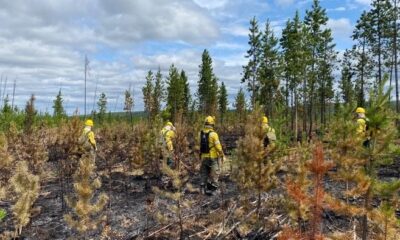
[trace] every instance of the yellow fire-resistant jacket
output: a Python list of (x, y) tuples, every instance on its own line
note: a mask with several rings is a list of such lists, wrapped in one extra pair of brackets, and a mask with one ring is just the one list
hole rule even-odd
[(366, 138), (367, 125), (367, 120), (364, 118), (358, 118), (357, 121), (357, 128), (356, 130), (357, 136), (359, 139), (360, 140), (364, 140), (362, 139)]
[(96, 142), (94, 132), (89, 128), (85, 127), (83, 131), (83, 133), (87, 140), (94, 149), (96, 149)]
[[(205, 153), (203, 153), (201, 154), (201, 158), (210, 158), (215, 159), (220, 157), (224, 157), (224, 155), (221, 143), (220, 143), (218, 134), (215, 132), (214, 132), (212, 128), (206, 127), (202, 130), (205, 133), (212, 131), (209, 135), (209, 144), (210, 152), (209, 154)], [(201, 138), (202, 137), (198, 138), (201, 139)]]
[(276, 138), (275, 129), (269, 126), (269, 124), (263, 124), (262, 127), (263, 132), (264, 132), (271, 142), (272, 141), (276, 141)]
[(164, 146), (168, 152), (172, 152), (174, 149), (173, 144), (173, 140), (175, 137), (175, 133), (169, 126), (165, 126), (161, 131), (161, 136), (163, 140)]

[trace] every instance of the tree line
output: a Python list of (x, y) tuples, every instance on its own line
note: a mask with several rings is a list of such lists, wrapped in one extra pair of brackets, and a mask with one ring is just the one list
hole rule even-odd
[[(178, 69), (173, 63), (164, 77), (160, 68), (155, 71), (149, 70), (145, 78), (145, 83), (142, 89), (144, 110), (150, 121), (160, 114), (166, 119), (175, 120), (178, 112), (182, 112), (183, 116), (189, 117), (196, 113), (219, 116), (218, 120), (223, 121), (230, 105), (235, 111), (235, 118), (244, 119), (247, 109), (253, 109), (257, 105), (263, 106), (263, 112), (273, 120), (279, 118), (293, 134), (294, 139), (302, 135), (310, 138), (317, 129), (324, 128), (341, 103), (346, 103), (366, 107), (370, 104), (368, 93), (378, 87), (381, 82), (387, 80), (390, 88), (394, 86), (396, 109), (399, 113), (398, 72), (398, 4), (397, 0), (373, 0), (370, 9), (363, 12), (358, 20), (350, 40), (353, 40), (353, 46), (340, 54), (336, 49), (331, 30), (328, 26), (328, 18), (326, 9), (322, 7), (319, 0), (313, 0), (311, 8), (305, 11), (304, 19), (297, 10), (293, 17), (287, 20), (280, 37), (274, 33), (270, 20), (266, 20), (264, 26), (260, 26), (258, 19), (254, 17), (249, 22), (248, 47), (246, 54), (247, 63), (243, 67), (243, 73), (240, 81), (245, 84), (246, 89), (239, 89), (231, 106), (228, 100), (228, 95), (225, 83), (220, 81), (214, 72), (212, 58), (207, 48), (203, 51), (198, 73), (197, 88), (192, 94), (189, 84), (189, 79), (184, 69)], [(102, 121), (107, 113), (107, 95), (101, 92), (97, 103), (98, 109), (91, 114)], [(130, 88), (125, 91), (124, 110), (131, 119), (134, 105), (133, 93)], [(61, 118), (66, 115), (62, 105), (63, 101), (60, 90), (54, 102), (54, 116)], [(245, 90), (249, 92), (250, 98), (248, 103)], [(10, 105), (5, 101), (5, 106)]]

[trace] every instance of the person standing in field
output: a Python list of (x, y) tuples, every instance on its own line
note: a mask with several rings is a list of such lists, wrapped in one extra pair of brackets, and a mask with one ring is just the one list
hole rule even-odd
[(358, 140), (363, 142), (363, 146), (365, 147), (369, 147), (370, 143), (369, 136), (367, 136), (368, 124), (369, 120), (368, 119), (366, 116), (366, 111), (364, 108), (360, 107), (359, 106), (356, 110), (356, 116), (357, 126), (356, 130), (357, 138)]
[(88, 118), (85, 122), (85, 126), (83, 130), (82, 134), (80, 138), (80, 143), (82, 146), (83, 150), (87, 153), (89, 153), (94, 156), (96, 151), (97, 151), (97, 147), (95, 137), (94, 131), (93, 133), (92, 129), (94, 125), (94, 124), (93, 120), (89, 119)]
[(200, 153), (202, 162), (200, 171), (201, 179), (200, 190), (202, 194), (207, 194), (214, 195), (218, 187), (219, 170), (220, 168), (219, 163), (219, 159), (225, 160), (224, 154), (221, 143), (220, 143), (218, 134), (214, 130), (215, 118), (211, 116), (206, 117), (203, 130), (200, 133)]
[(269, 120), (267, 116), (263, 116), (262, 121), (262, 128), (264, 135), (264, 147), (267, 148), (273, 148), (275, 145), (276, 140), (277, 140), (275, 132), (275, 129), (270, 126), (269, 124)]
[(172, 123), (173, 122), (167, 122), (165, 126), (162, 129), (160, 133), (161, 140), (162, 144), (162, 157), (163, 159), (170, 168), (173, 168), (175, 164), (174, 163), (174, 157), (173, 159), (174, 151), (173, 140), (175, 137), (175, 128)]

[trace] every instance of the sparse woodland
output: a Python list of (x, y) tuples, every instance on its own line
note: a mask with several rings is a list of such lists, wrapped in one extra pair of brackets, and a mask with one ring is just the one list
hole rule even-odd
[[(131, 89), (126, 89), (123, 113), (109, 113), (106, 93), (101, 93), (97, 103), (98, 108), (90, 116), (66, 115), (63, 106), (63, 94), (60, 89), (54, 101), (54, 114), (40, 114), (36, 111), (34, 94), (28, 101), (24, 110), (12, 108), (5, 101), (0, 116), (0, 239), (278, 239), (282, 240), (357, 239), (397, 240), (400, 235), (400, 175), (398, 66), (397, 55), (399, 30), (397, 0), (373, 0), (371, 8), (360, 16), (351, 39), (355, 46), (341, 54), (336, 51), (331, 29), (327, 28), (328, 18), (322, 2), (314, 0), (312, 7), (304, 13), (296, 12), (283, 29), (281, 38), (276, 37), (268, 19), (250, 19), (247, 58), (240, 81), (244, 84), (231, 103), (228, 97), (229, 83), (220, 82), (213, 69), (212, 56), (205, 49), (200, 60), (196, 92), (191, 92), (186, 71), (172, 64), (165, 77), (159, 69), (148, 70), (143, 88), (144, 114), (137, 114)], [(217, 116), (215, 130), (219, 134), (227, 159), (220, 163), (219, 189), (214, 197), (200, 194), (200, 181), (199, 134), (206, 115)], [(163, 158), (160, 130), (167, 121), (172, 121), (176, 127), (173, 155), (174, 168), (170, 168)], [(83, 127), (83, 120), (89, 117), (93, 119), (98, 149), (94, 156), (85, 152), (79, 142)], [(357, 107), (365, 107), (369, 121), (364, 139), (355, 134), (357, 126), (354, 112)], [(261, 119), (266, 113), (278, 139), (273, 145), (265, 147)], [(368, 147), (362, 146), (367, 137), (369, 141)]]

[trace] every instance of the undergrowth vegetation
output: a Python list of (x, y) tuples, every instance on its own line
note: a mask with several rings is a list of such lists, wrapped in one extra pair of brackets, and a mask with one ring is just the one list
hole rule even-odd
[[(115, 186), (119, 184), (128, 192), (132, 178), (146, 178), (147, 204), (146, 230), (139, 234), (143, 237), (164, 237), (185, 239), (189, 237), (223, 239), (235, 236), (241, 238), (260, 235), (266, 238), (289, 239), (352, 239), (356, 236), (371, 239), (395, 239), (400, 233), (398, 214), (400, 181), (394, 178), (381, 178), (380, 169), (390, 168), (399, 153), (395, 123), (396, 117), (388, 106), (388, 94), (382, 86), (375, 92), (371, 92), (371, 101), (367, 116), (370, 120), (367, 134), (370, 145), (366, 148), (357, 134), (353, 114), (355, 105), (342, 105), (322, 137), (314, 141), (291, 141), (281, 126), (277, 128), (278, 141), (268, 147), (264, 146), (265, 133), (260, 123), (263, 115), (259, 107), (247, 115), (243, 125), (233, 125), (227, 116), (222, 124), (217, 124), (215, 130), (220, 132), (224, 147), (229, 148), (227, 162), (220, 162), (221, 174), (220, 189), (215, 197), (201, 195), (198, 186), (199, 158), (198, 133), (202, 125), (201, 115), (191, 124), (180, 112), (176, 115), (173, 160), (173, 167), (168, 166), (163, 156), (159, 133), (163, 123), (162, 116), (155, 116), (151, 122), (144, 120), (137, 124), (121, 121), (117, 126), (106, 122), (95, 128), (98, 150), (95, 155), (87, 153), (80, 147), (79, 140), (83, 125), (79, 117), (63, 118), (56, 127), (40, 122), (20, 128), (14, 122), (0, 137), (0, 186), (2, 239), (15, 238), (21, 235), (33, 220), (41, 214), (40, 202), (43, 186), (52, 182), (59, 186), (59, 202), (66, 223), (74, 233), (84, 238), (117, 231), (111, 227), (109, 217), (113, 215)], [(334, 228), (330, 224), (336, 225), (326, 217), (343, 219), (346, 223)], [(115, 174), (123, 174), (123, 182), (114, 182)], [(279, 126), (279, 118), (272, 121)], [(238, 136), (233, 140), (228, 139), (233, 136)]]

